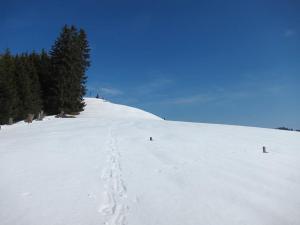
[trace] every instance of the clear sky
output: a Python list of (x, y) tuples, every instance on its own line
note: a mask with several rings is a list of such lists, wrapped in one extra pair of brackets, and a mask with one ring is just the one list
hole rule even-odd
[(109, 100), (141, 108), (168, 119), (177, 120), (270, 127), (286, 126), (300, 129), (300, 2), (296, 0), (268, 1), (263, 0), (207, 1), (170, 0), (148, 1), (119, 1), (109, 0), (79, 1), (71, 0), (31, 1), (0, 0), (0, 49), (10, 48), (13, 53), (35, 50), (38, 51), (43, 48), (49, 50), (63, 25), (70, 24), (84, 28), (87, 32), (91, 48), (92, 65), (88, 72), (89, 80), (88, 84), (89, 94), (95, 95), (97, 92)]

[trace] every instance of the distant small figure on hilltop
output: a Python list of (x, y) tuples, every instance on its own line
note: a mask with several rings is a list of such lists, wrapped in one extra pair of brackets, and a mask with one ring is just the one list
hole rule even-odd
[(150, 137), (150, 141), (153, 141), (153, 139), (154, 138)]
[(266, 147), (264, 146), (263, 146), (263, 153), (269, 153), (266, 151)]

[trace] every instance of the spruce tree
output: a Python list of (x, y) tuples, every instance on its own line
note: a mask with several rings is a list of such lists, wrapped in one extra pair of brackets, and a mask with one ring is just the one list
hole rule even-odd
[(9, 118), (12, 118), (13, 120), (17, 120), (18, 112), (18, 103), (17, 86), (15, 76), (15, 70), (14, 59), (9, 50), (6, 50), (4, 54), (0, 56), (0, 124), (6, 124), (9, 122)]
[(28, 114), (32, 114), (37, 115), (41, 110), (42, 106), (40, 85), (37, 73), (34, 62), (32, 57), (27, 54), (23, 54), (19, 56), (16, 56), (15, 60), (16, 72), (15, 70), (16, 75), (20, 101), (19, 106), (19, 119), (25, 119)]
[[(84, 30), (80, 28), (79, 33), (79, 39), (81, 62), (81, 71), (80, 78), (81, 92), (81, 96), (84, 96), (86, 93), (86, 85), (87, 79), (86, 72), (88, 68), (90, 65), (90, 49), (86, 34)], [(83, 110), (84, 105), (82, 103), (80, 110)]]
[(68, 113), (77, 113), (83, 110), (84, 106), (83, 97), (86, 91), (85, 85), (86, 81), (86, 77), (85, 73), (90, 63), (89, 60), (89, 51), (88, 44), (85, 33), (83, 30), (78, 31), (74, 26), (68, 27), (66, 24), (63, 28), (50, 53), (51, 57), (52, 73), (51, 80), (52, 80), (54, 99), (52, 108), (54, 113), (57, 113), (61, 111)]
[(34, 52), (33, 53), (29, 55), (25, 55), (26, 62), (26, 66), (27, 72), (29, 76), (30, 82), (31, 98), (32, 106), (30, 114), (31, 113), (35, 115), (35, 116), (41, 111), (42, 107), (41, 88), (38, 74), (38, 70), (36, 64), (35, 65), (36, 58), (40, 57)]
[(51, 109), (51, 102), (53, 101), (52, 96), (54, 95), (53, 86), (51, 82), (51, 62), (50, 57), (47, 52), (43, 49), (41, 53), (36, 61), (36, 66), (39, 79), (42, 93), (41, 93), (43, 101), (43, 110), (47, 112), (52, 110)]
[(16, 55), (15, 60), (15, 65), (16, 69), (15, 71), (18, 89), (19, 100), (19, 115), (18, 115), (20, 119), (25, 119), (27, 115), (27, 114), (31, 113), (32, 104), (31, 103), (31, 89), (30, 91), (31, 86), (30, 83), (31, 83), (26, 67), (26, 60), (24, 55)]
[(90, 50), (85, 31), (83, 29), (77, 30), (74, 26), (70, 26), (65, 25), (51, 50), (50, 55), (44, 50), (39, 54), (35, 53), (12, 56), (8, 49), (4, 54), (0, 55), (0, 124), (8, 123), (10, 117), (15, 121), (25, 119), (30, 114), (37, 115), (42, 109), (49, 114), (57, 114), (63, 111), (66, 113), (78, 113), (83, 110), (84, 106), (83, 96), (86, 94), (86, 83), (87, 79), (86, 72), (90, 64)]

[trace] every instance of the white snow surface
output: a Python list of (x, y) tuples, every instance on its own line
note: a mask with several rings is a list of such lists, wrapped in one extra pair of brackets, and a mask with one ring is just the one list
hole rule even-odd
[[(86, 98), (86, 110), (75, 118), (60, 118), (48, 117), (41, 121), (34, 121), (31, 125), (21, 122), (11, 126), (2, 126), (0, 133), (0, 225), (192, 225), (300, 225), (300, 133), (270, 129), (236, 126), (166, 121), (156, 116), (141, 110), (96, 99)], [(262, 146), (266, 146), (268, 153), (262, 153)], [(148, 140), (153, 136), (153, 141)]]

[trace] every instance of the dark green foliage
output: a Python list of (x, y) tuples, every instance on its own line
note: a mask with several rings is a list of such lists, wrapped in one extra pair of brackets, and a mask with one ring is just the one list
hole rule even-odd
[(56, 113), (63, 111), (66, 113), (74, 113), (82, 111), (84, 107), (83, 97), (86, 92), (85, 84), (87, 79), (85, 75), (86, 70), (90, 64), (89, 59), (89, 49), (85, 34), (83, 30), (78, 31), (74, 26), (69, 27), (65, 25), (59, 37), (56, 41), (50, 52), (51, 56), (53, 87), (55, 99), (53, 103), (53, 112)]
[(293, 129), (291, 128), (283, 127), (279, 127), (276, 129), (282, 130), (293, 131)]
[(80, 29), (78, 38), (80, 43), (79, 44), (80, 48), (81, 64), (81, 94), (83, 97), (86, 93), (86, 86), (87, 77), (85, 74), (85, 73), (87, 69), (90, 65), (90, 53), (89, 55), (90, 50), (85, 31), (82, 29)]
[(19, 95), (19, 118), (22, 119), (26, 118), (28, 114), (32, 114), (37, 115), (41, 111), (42, 107), (41, 93), (40, 84), (36, 68), (34, 62), (34, 52), (33, 55), (23, 54), (20, 56), (17, 55), (15, 59), (15, 66), (16, 70), (15, 70), (18, 89)]
[(7, 124), (11, 118), (15, 121), (26, 119), (31, 114), (36, 117), (42, 110), (48, 114), (57, 114), (62, 112), (75, 115), (82, 111), (84, 107), (83, 97), (86, 93), (86, 84), (87, 78), (85, 74), (88, 67), (90, 66), (89, 55), (90, 50), (85, 32), (82, 29), (78, 30), (73, 26), (64, 26), (49, 55), (45, 50), (38, 54), (34, 52), (30, 54), (23, 54), (14, 56), (7, 50), (4, 54), (0, 55), (0, 124)]
[(279, 127), (275, 129), (290, 131), (295, 131), (300, 132), (300, 130), (299, 129), (295, 129), (286, 127), (282, 126), (284, 127)]
[(4, 124), (9, 122), (9, 117), (16, 121), (16, 119), (18, 115), (18, 102), (19, 102), (17, 90), (17, 86), (15, 76), (15, 65), (13, 56), (10, 54), (9, 50), (5, 50), (7, 51), (2, 55), (0, 55), (0, 124)]
[(52, 74), (51, 61), (50, 57), (47, 52), (43, 49), (40, 54), (38, 54), (32, 53), (30, 56), (35, 66), (39, 81), (41, 92), (42, 106), (43, 110), (49, 113), (51, 113), (52, 103), (54, 100), (52, 99), (54, 95), (52, 80)]

